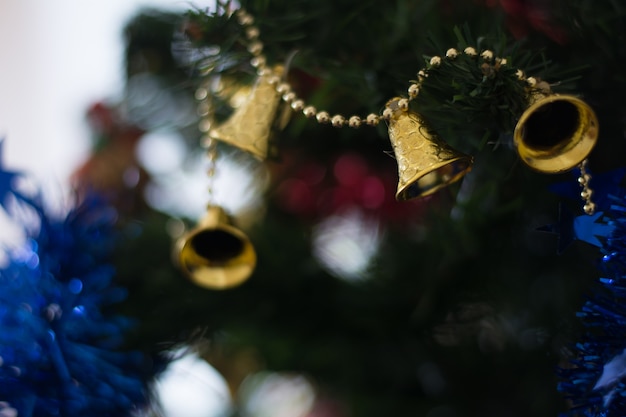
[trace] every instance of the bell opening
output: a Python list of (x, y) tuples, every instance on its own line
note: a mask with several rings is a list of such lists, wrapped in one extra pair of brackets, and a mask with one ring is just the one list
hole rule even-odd
[(244, 248), (244, 242), (237, 237), (223, 230), (216, 229), (203, 231), (194, 236), (190, 243), (194, 250), (198, 255), (215, 263), (224, 263), (240, 255)]
[(578, 109), (575, 104), (567, 101), (553, 101), (538, 108), (525, 122), (523, 128), (522, 138), (524, 142), (528, 147), (538, 149), (549, 149), (555, 147), (564, 142), (569, 142), (576, 132), (580, 123), (580, 115)]
[(397, 199), (403, 201), (427, 196), (435, 193), (440, 189), (461, 179), (471, 168), (471, 159), (467, 158), (461, 158), (448, 162), (436, 169), (431, 171), (416, 179), (407, 187), (398, 194)]

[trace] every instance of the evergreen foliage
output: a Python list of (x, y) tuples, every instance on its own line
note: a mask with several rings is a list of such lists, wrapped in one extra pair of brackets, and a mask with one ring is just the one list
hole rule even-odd
[[(389, 98), (406, 95), (407, 88), (426, 70), (418, 97), (410, 103), (431, 130), (452, 146), (475, 157), (474, 170), (462, 181), (420, 202), (393, 202), (395, 184), (383, 180), (385, 204), (369, 210), (354, 203), (359, 185), (343, 187), (334, 170), (343, 155), (357, 155), (379, 179), (395, 178), (396, 170), (386, 126), (336, 129), (295, 114), (276, 138), (280, 156), (265, 163), (272, 176), (265, 197), (266, 208), (253, 226), (246, 228), (260, 259), (254, 275), (242, 286), (222, 293), (193, 287), (171, 264), (171, 237), (164, 232), (170, 216), (154, 212), (141, 213), (128, 223), (129, 238), (118, 259), (120, 281), (131, 290), (123, 311), (140, 319), (142, 330), (127, 342), (157, 354), (200, 333), (230, 352), (255, 351), (262, 369), (303, 373), (315, 381), (321, 392), (345, 404), (349, 416), (413, 415), (434, 416), (555, 416), (569, 407), (557, 388), (557, 368), (568, 366), (582, 329), (576, 314), (596, 277), (597, 247), (576, 240), (558, 255), (558, 237), (538, 230), (550, 225), (564, 237), (566, 210), (582, 215), (575, 172), (551, 176), (532, 171), (517, 158), (511, 137), (516, 122), (527, 105), (530, 86), (518, 78), (517, 69), (550, 85), (552, 91), (580, 95), (596, 110), (600, 119), (600, 140), (590, 158), (591, 179), (624, 165), (624, 125), (626, 84), (620, 67), (626, 60), (624, 42), (626, 8), (614, 1), (424, 1), (324, 0), (320, 1), (246, 0), (240, 4), (254, 17), (269, 65), (289, 62), (289, 81), (299, 96), (317, 108), (346, 115), (380, 113)], [(246, 86), (255, 79), (245, 37), (235, 17), (224, 13), (232, 4), (225, 3), (215, 13), (195, 9), (183, 16), (169, 16), (167, 29), (174, 46), (170, 50), (155, 29), (156, 50), (168, 65), (141, 70), (160, 80), (163, 91), (183, 92), (193, 104), (193, 91), (205, 78), (204, 67)], [(379, 222), (383, 237), (366, 280), (347, 280), (322, 265), (315, 256), (313, 239), (319, 222), (333, 215), (343, 215), (351, 209), (362, 210)], [(186, 134), (192, 154), (201, 146), (195, 119), (177, 125)], [(508, 63), (503, 66), (461, 53), (468, 45), (480, 52), (488, 49)], [(141, 31), (127, 31), (135, 58), (149, 49), (136, 41)], [(448, 48), (457, 48), (459, 56), (432, 67), (430, 58), (445, 55)], [(295, 179), (308, 186), (306, 198), (285, 186)], [(314, 185), (307, 183), (308, 167), (317, 167), (322, 180)], [(226, 117), (230, 109), (218, 96), (216, 114)], [(564, 197), (552, 191), (572, 182), (575, 188)], [(141, 15), (129, 27), (144, 25)], [(288, 199), (303, 203), (299, 206), (285, 204)]]

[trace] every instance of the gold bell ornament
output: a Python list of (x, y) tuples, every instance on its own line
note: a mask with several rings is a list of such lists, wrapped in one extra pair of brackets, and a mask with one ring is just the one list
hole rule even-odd
[[(421, 119), (420, 115), (409, 110), (405, 99), (393, 98), (387, 104), (387, 109), (392, 110), (388, 122), (389, 136), (397, 160), (399, 180), (396, 196), (397, 201), (402, 201), (427, 196), (459, 180), (471, 170), (473, 161), (471, 157), (455, 150), (437, 136), (428, 131)], [(406, 103), (401, 103), (402, 99)]]
[(200, 286), (210, 289), (226, 289), (234, 287), (246, 281), (253, 271), (256, 265), (256, 253), (253, 246), (247, 236), (241, 231), (232, 225), (231, 220), (222, 207), (214, 205), (209, 205), (206, 213), (196, 227), (177, 240), (176, 251), (178, 255), (178, 265), (191, 281)]
[[(205, 215), (194, 228), (177, 239), (174, 246), (174, 261), (186, 276), (194, 283), (204, 288), (217, 290), (228, 289), (239, 285), (246, 281), (253, 272), (256, 265), (256, 252), (248, 237), (240, 230), (234, 226), (232, 220), (221, 206), (211, 203), (217, 156), (217, 142), (207, 133), (205, 140), (209, 165), (208, 169), (209, 189), (209, 202)], [(201, 132), (210, 132), (213, 117), (212, 110), (211, 95), (205, 85), (196, 91), (196, 98), (200, 101), (198, 107), (201, 116), (200, 127)], [(253, 119), (251, 124), (255, 125)]]
[(283, 128), (286, 123), (285, 117), (287, 113), (279, 115), (279, 106), (281, 102), (281, 95), (276, 87), (284, 70), (280, 65), (271, 70), (259, 76), (247, 98), (237, 107), (232, 115), (225, 122), (209, 131), (209, 137), (236, 147), (262, 160), (266, 159), (272, 134), (275, 128)]
[(582, 188), (581, 197), (584, 201), (583, 211), (591, 216), (595, 211), (595, 205), (592, 201), (593, 192), (589, 185), (591, 177), (587, 171), (587, 158), (597, 142), (599, 131), (599, 123), (596, 115), (588, 104), (575, 96), (537, 93), (531, 96), (529, 107), (524, 111), (518, 122), (514, 131), (514, 144), (521, 159), (531, 168), (542, 173), (555, 174), (568, 171), (576, 167), (580, 168), (579, 184)]
[(547, 94), (537, 94), (531, 97), (529, 108), (525, 110), (517, 123), (514, 133), (514, 144), (521, 159), (531, 168), (540, 172), (554, 174), (568, 171), (581, 164), (587, 157), (597, 142), (599, 125), (597, 117), (589, 105), (579, 98), (569, 95)]

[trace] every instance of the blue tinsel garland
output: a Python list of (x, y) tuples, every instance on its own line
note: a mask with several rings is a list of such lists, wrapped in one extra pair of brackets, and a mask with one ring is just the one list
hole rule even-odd
[[(626, 415), (626, 198), (622, 189), (613, 180), (611, 190), (602, 197), (600, 207), (604, 213), (595, 216), (594, 221), (574, 223), (577, 236), (593, 236), (599, 238), (594, 242), (600, 249), (599, 270), (600, 276), (577, 315), (585, 329), (585, 334), (573, 348), (574, 357), (570, 361), (570, 366), (559, 370), (560, 380), (559, 389), (572, 404), (571, 409), (563, 415), (572, 416), (603, 417), (616, 417)], [(613, 172), (612, 178), (623, 178), (624, 171)]]
[(8, 261), (0, 270), (0, 411), (5, 415), (17, 413), (18, 417), (43, 416), (126, 416), (146, 401), (146, 382), (143, 356), (118, 350), (130, 322), (122, 317), (112, 315), (106, 308), (124, 299), (126, 291), (113, 285), (114, 269), (107, 261), (114, 243), (115, 211), (96, 198), (87, 198), (65, 216), (57, 219), (47, 213), (39, 197), (27, 198), (15, 189), (14, 180), (20, 175), (3, 170), (0, 164), (0, 207), (17, 207), (19, 212), (32, 212), (39, 223), (38, 232), (30, 235), (21, 247), (8, 251)]

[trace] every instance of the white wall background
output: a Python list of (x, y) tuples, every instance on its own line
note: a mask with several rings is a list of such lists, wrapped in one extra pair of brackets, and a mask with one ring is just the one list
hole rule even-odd
[(210, 0), (25, 0), (0, 0), (0, 137), (4, 137), (4, 167), (23, 170), (63, 187), (72, 171), (88, 154), (91, 136), (84, 119), (85, 110), (92, 102), (117, 97), (123, 85), (123, 45), (122, 28), (141, 6), (157, 7), (168, 10), (186, 10), (191, 4), (206, 7), (214, 2)]

